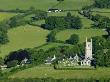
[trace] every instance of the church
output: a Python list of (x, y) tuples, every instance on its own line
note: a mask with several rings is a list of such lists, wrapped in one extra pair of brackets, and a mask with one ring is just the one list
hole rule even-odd
[[(77, 55), (77, 54), (73, 57), (70, 56), (69, 58), (65, 58), (61, 60), (58, 61), (58, 64), (65, 66), (91, 66), (91, 61), (93, 60), (92, 53), (92, 38), (89, 42), (87, 38), (86, 38), (85, 52), (85, 55), (83, 59)], [(53, 58), (51, 58), (47, 57), (49, 58), (47, 59), (45, 64), (52, 64), (52, 62), (56, 59), (55, 54)]]

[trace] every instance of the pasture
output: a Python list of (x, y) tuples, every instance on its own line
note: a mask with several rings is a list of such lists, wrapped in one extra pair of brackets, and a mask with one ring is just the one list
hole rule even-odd
[(4, 20), (6, 20), (18, 14), (15, 13), (12, 13), (0, 12), (0, 22)]
[[(58, 4), (60, 3), (56, 0), (0, 0), (0, 9), (8, 10), (17, 9), (15, 8), (23, 9), (27, 9), (31, 7), (34, 7), (38, 9), (44, 10), (48, 10), (49, 8), (53, 8), (68, 9), (81, 9), (83, 6), (92, 4), (92, 0), (66, 0), (62, 3)], [(80, 3), (80, 7), (79, 5)]]
[(110, 68), (98, 68), (94, 70), (56, 70), (52, 68), (54, 67), (48, 66), (38, 66), (40, 67), (35, 67), (23, 70), (24, 71), (20, 71), (14, 74), (9, 76), (9, 78), (44, 78), (49, 77), (58, 78), (62, 78), (66, 79), (70, 78), (75, 79), (88, 79), (93, 78), (97, 79), (102, 78), (109, 78), (110, 76)]
[(49, 32), (49, 31), (42, 29), (36, 26), (35, 26), (25, 25), (27, 26), (22, 26), (15, 28), (9, 30), (8, 33), (9, 43), (5, 44), (6, 45), (1, 45), (0, 48), (0, 56), (3, 57), (7, 55), (8, 55), (9, 52), (14, 51), (19, 49), (30, 48), (36, 47), (46, 43), (46, 37)]
[(76, 34), (79, 35), (80, 40), (80, 44), (81, 42), (85, 42), (86, 37), (90, 38), (96, 36), (100, 36), (108, 34), (107, 33), (107, 32), (101, 29), (83, 29), (77, 30), (67, 29), (69, 30), (64, 30), (59, 32), (58, 34), (57, 32), (56, 39), (59, 40), (64, 41), (68, 39), (69, 39), (69, 38), (72, 34)]

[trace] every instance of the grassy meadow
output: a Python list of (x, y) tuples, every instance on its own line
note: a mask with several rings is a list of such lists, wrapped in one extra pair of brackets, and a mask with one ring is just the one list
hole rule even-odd
[[(27, 9), (31, 7), (34, 7), (38, 9), (45, 10), (49, 10), (47, 9), (52, 8), (55, 7), (53, 8), (67, 9), (81, 9), (83, 6), (92, 4), (93, 1), (91, 0), (66, 0), (62, 3), (58, 4), (60, 3), (56, 0), (0, 0), (0, 9), (4, 9), (7, 10), (19, 8), (20, 9)], [(79, 5), (80, 3), (80, 7)]]
[(50, 31), (45, 30), (35, 26), (25, 25), (27, 26), (22, 26), (15, 28), (9, 30), (8, 33), (8, 37), (10, 42), (4, 45), (1, 45), (0, 48), (0, 56), (3, 57), (6, 55), (8, 55), (9, 52), (14, 51), (19, 49), (30, 48), (36, 47), (46, 43), (46, 37), (49, 32)]
[(4, 20), (6, 20), (18, 14), (15, 13), (12, 13), (0, 12), (0, 22)]
[(68, 39), (72, 34), (78, 34), (80, 39), (80, 42), (85, 42), (86, 37), (90, 38), (96, 36), (100, 36), (108, 34), (107, 33), (107, 32), (101, 29), (83, 29), (77, 30), (67, 29), (69, 30), (64, 30), (59, 32), (58, 34), (57, 32), (56, 39), (59, 40), (64, 41)]
[(44, 78), (48, 77), (59, 78), (65, 78), (65, 79), (70, 78), (77, 79), (75, 78), (80, 79), (86, 79), (93, 78), (97, 79), (102, 78), (109, 78), (110, 76), (110, 68), (98, 68), (94, 70), (54, 70), (53, 67), (49, 66), (43, 66), (45, 67), (40, 66), (39, 67), (35, 67), (23, 70), (24, 71), (20, 71), (14, 74), (9, 76), (9, 78)]

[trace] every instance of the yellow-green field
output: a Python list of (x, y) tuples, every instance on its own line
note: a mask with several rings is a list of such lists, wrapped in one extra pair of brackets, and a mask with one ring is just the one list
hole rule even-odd
[(0, 12), (0, 21), (6, 20), (13, 16), (18, 15), (16, 13), (12, 13)]
[(10, 42), (4, 45), (1, 45), (0, 48), (0, 56), (5, 57), (3, 56), (8, 55), (9, 52), (14, 51), (19, 49), (30, 48), (36, 47), (41, 45), (45, 43), (46, 43), (46, 37), (49, 32), (50, 31), (45, 30), (35, 26), (25, 25), (27, 26), (22, 26), (15, 28), (9, 30), (8, 33), (8, 37), (10, 41)]
[(40, 78), (49, 77), (58, 78), (62, 78), (66, 79), (68, 78), (77, 79), (75, 78), (81, 79), (96, 78), (94, 79), (103, 78), (110, 78), (110, 68), (98, 68), (94, 70), (54, 70), (53, 67), (50, 67), (46, 66), (48, 67), (44, 66), (46, 67), (38, 66), (40, 67), (35, 67), (31, 68), (21, 71), (18, 72), (14, 74), (9, 76), (11, 78)]
[(96, 36), (100, 36), (108, 34), (107, 33), (107, 32), (101, 29), (83, 29), (77, 30), (67, 29), (69, 30), (64, 30), (59, 32), (58, 34), (57, 32), (56, 39), (59, 40), (64, 41), (68, 39), (69, 39), (69, 37), (73, 34), (78, 34), (80, 39), (80, 42), (85, 42), (86, 37), (90, 38)]

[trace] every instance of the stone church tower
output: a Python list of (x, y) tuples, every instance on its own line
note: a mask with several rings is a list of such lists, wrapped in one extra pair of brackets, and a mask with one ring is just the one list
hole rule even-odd
[(81, 61), (81, 65), (84, 66), (91, 66), (91, 60), (93, 59), (92, 56), (92, 38), (91, 41), (88, 41), (86, 37), (86, 41), (85, 54), (85, 59)]
[(86, 37), (86, 41), (85, 54), (85, 59), (89, 59), (92, 60), (92, 38), (90, 42), (89, 42)]

